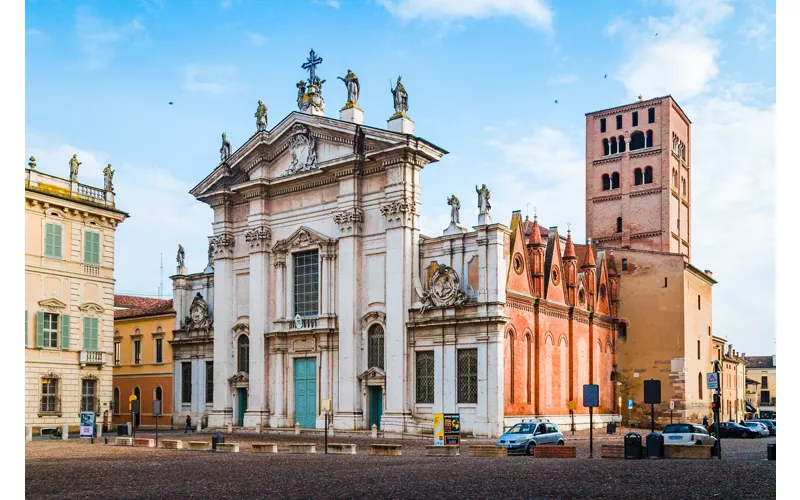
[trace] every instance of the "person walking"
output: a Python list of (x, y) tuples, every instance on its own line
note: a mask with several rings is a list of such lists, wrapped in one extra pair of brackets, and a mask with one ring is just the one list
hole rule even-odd
[(185, 432), (183, 433), (188, 433), (190, 430), (193, 434), (194, 431), (191, 426), (191, 419), (190, 415), (187, 414), (186, 419), (186, 425)]
[(703, 419), (703, 426), (706, 428), (708, 428), (709, 422), (707, 416), (704, 416)]

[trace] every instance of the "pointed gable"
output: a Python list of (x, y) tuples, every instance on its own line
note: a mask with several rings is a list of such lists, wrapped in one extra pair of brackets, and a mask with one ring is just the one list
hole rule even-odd
[(531, 281), (531, 272), (526, 254), (526, 247), (522, 228), (518, 225), (516, 229), (511, 236), (510, 264), (508, 268), (506, 286), (506, 290), (515, 292), (526, 295), (533, 296), (533, 285)]
[(549, 301), (562, 303), (566, 303), (566, 294), (563, 276), (563, 267), (561, 255), (560, 240), (556, 228), (549, 231), (545, 256), (545, 266), (544, 279), (545, 285), (544, 298)]
[(611, 315), (610, 296), (611, 292), (610, 288), (606, 263), (605, 251), (598, 251), (596, 270), (597, 268), (597, 287), (595, 311), (600, 314)]

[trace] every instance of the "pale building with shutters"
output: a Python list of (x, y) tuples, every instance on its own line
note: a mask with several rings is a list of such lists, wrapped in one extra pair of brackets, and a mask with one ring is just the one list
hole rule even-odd
[(93, 187), (79, 183), (75, 174), (71, 180), (39, 172), (31, 158), (25, 181), (25, 423), (28, 433), (39, 433), (43, 429), (67, 426), (71, 432), (78, 432), (80, 411), (95, 411), (101, 424), (104, 411), (110, 409), (112, 398), (112, 368), (114, 320), (114, 240), (116, 227), (129, 216), (115, 207), (113, 190)]

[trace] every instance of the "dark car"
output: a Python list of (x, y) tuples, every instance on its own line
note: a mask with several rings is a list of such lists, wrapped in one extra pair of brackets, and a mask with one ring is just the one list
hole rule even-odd
[(746, 421), (749, 422), (758, 422), (762, 423), (768, 427), (770, 437), (771, 436), (776, 436), (776, 427), (775, 420), (763, 419), (754, 419)]
[[(735, 422), (729, 421), (731, 422), (722, 422), (719, 426), (721, 430), (721, 438), (752, 438), (759, 437), (759, 432), (755, 430), (741, 425)], [(717, 437), (718, 433), (716, 428), (716, 424), (709, 425), (709, 433), (713, 436)]]

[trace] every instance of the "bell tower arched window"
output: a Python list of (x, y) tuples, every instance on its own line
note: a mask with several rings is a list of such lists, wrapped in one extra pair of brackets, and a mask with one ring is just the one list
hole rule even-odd
[(605, 191), (610, 189), (610, 178), (608, 174), (603, 174), (602, 177), (602, 190)]
[(644, 184), (649, 184), (653, 183), (653, 168), (650, 166), (646, 166), (644, 172)]
[(640, 168), (636, 168), (634, 172), (634, 183), (635, 185), (639, 185), (643, 184), (643, 174), (641, 169)]
[(603, 151), (603, 155), (609, 155), (610, 152), (609, 143), (608, 139), (603, 139), (602, 143)]
[(617, 172), (613, 172), (611, 178), (611, 189), (618, 189), (620, 186), (620, 174)]

